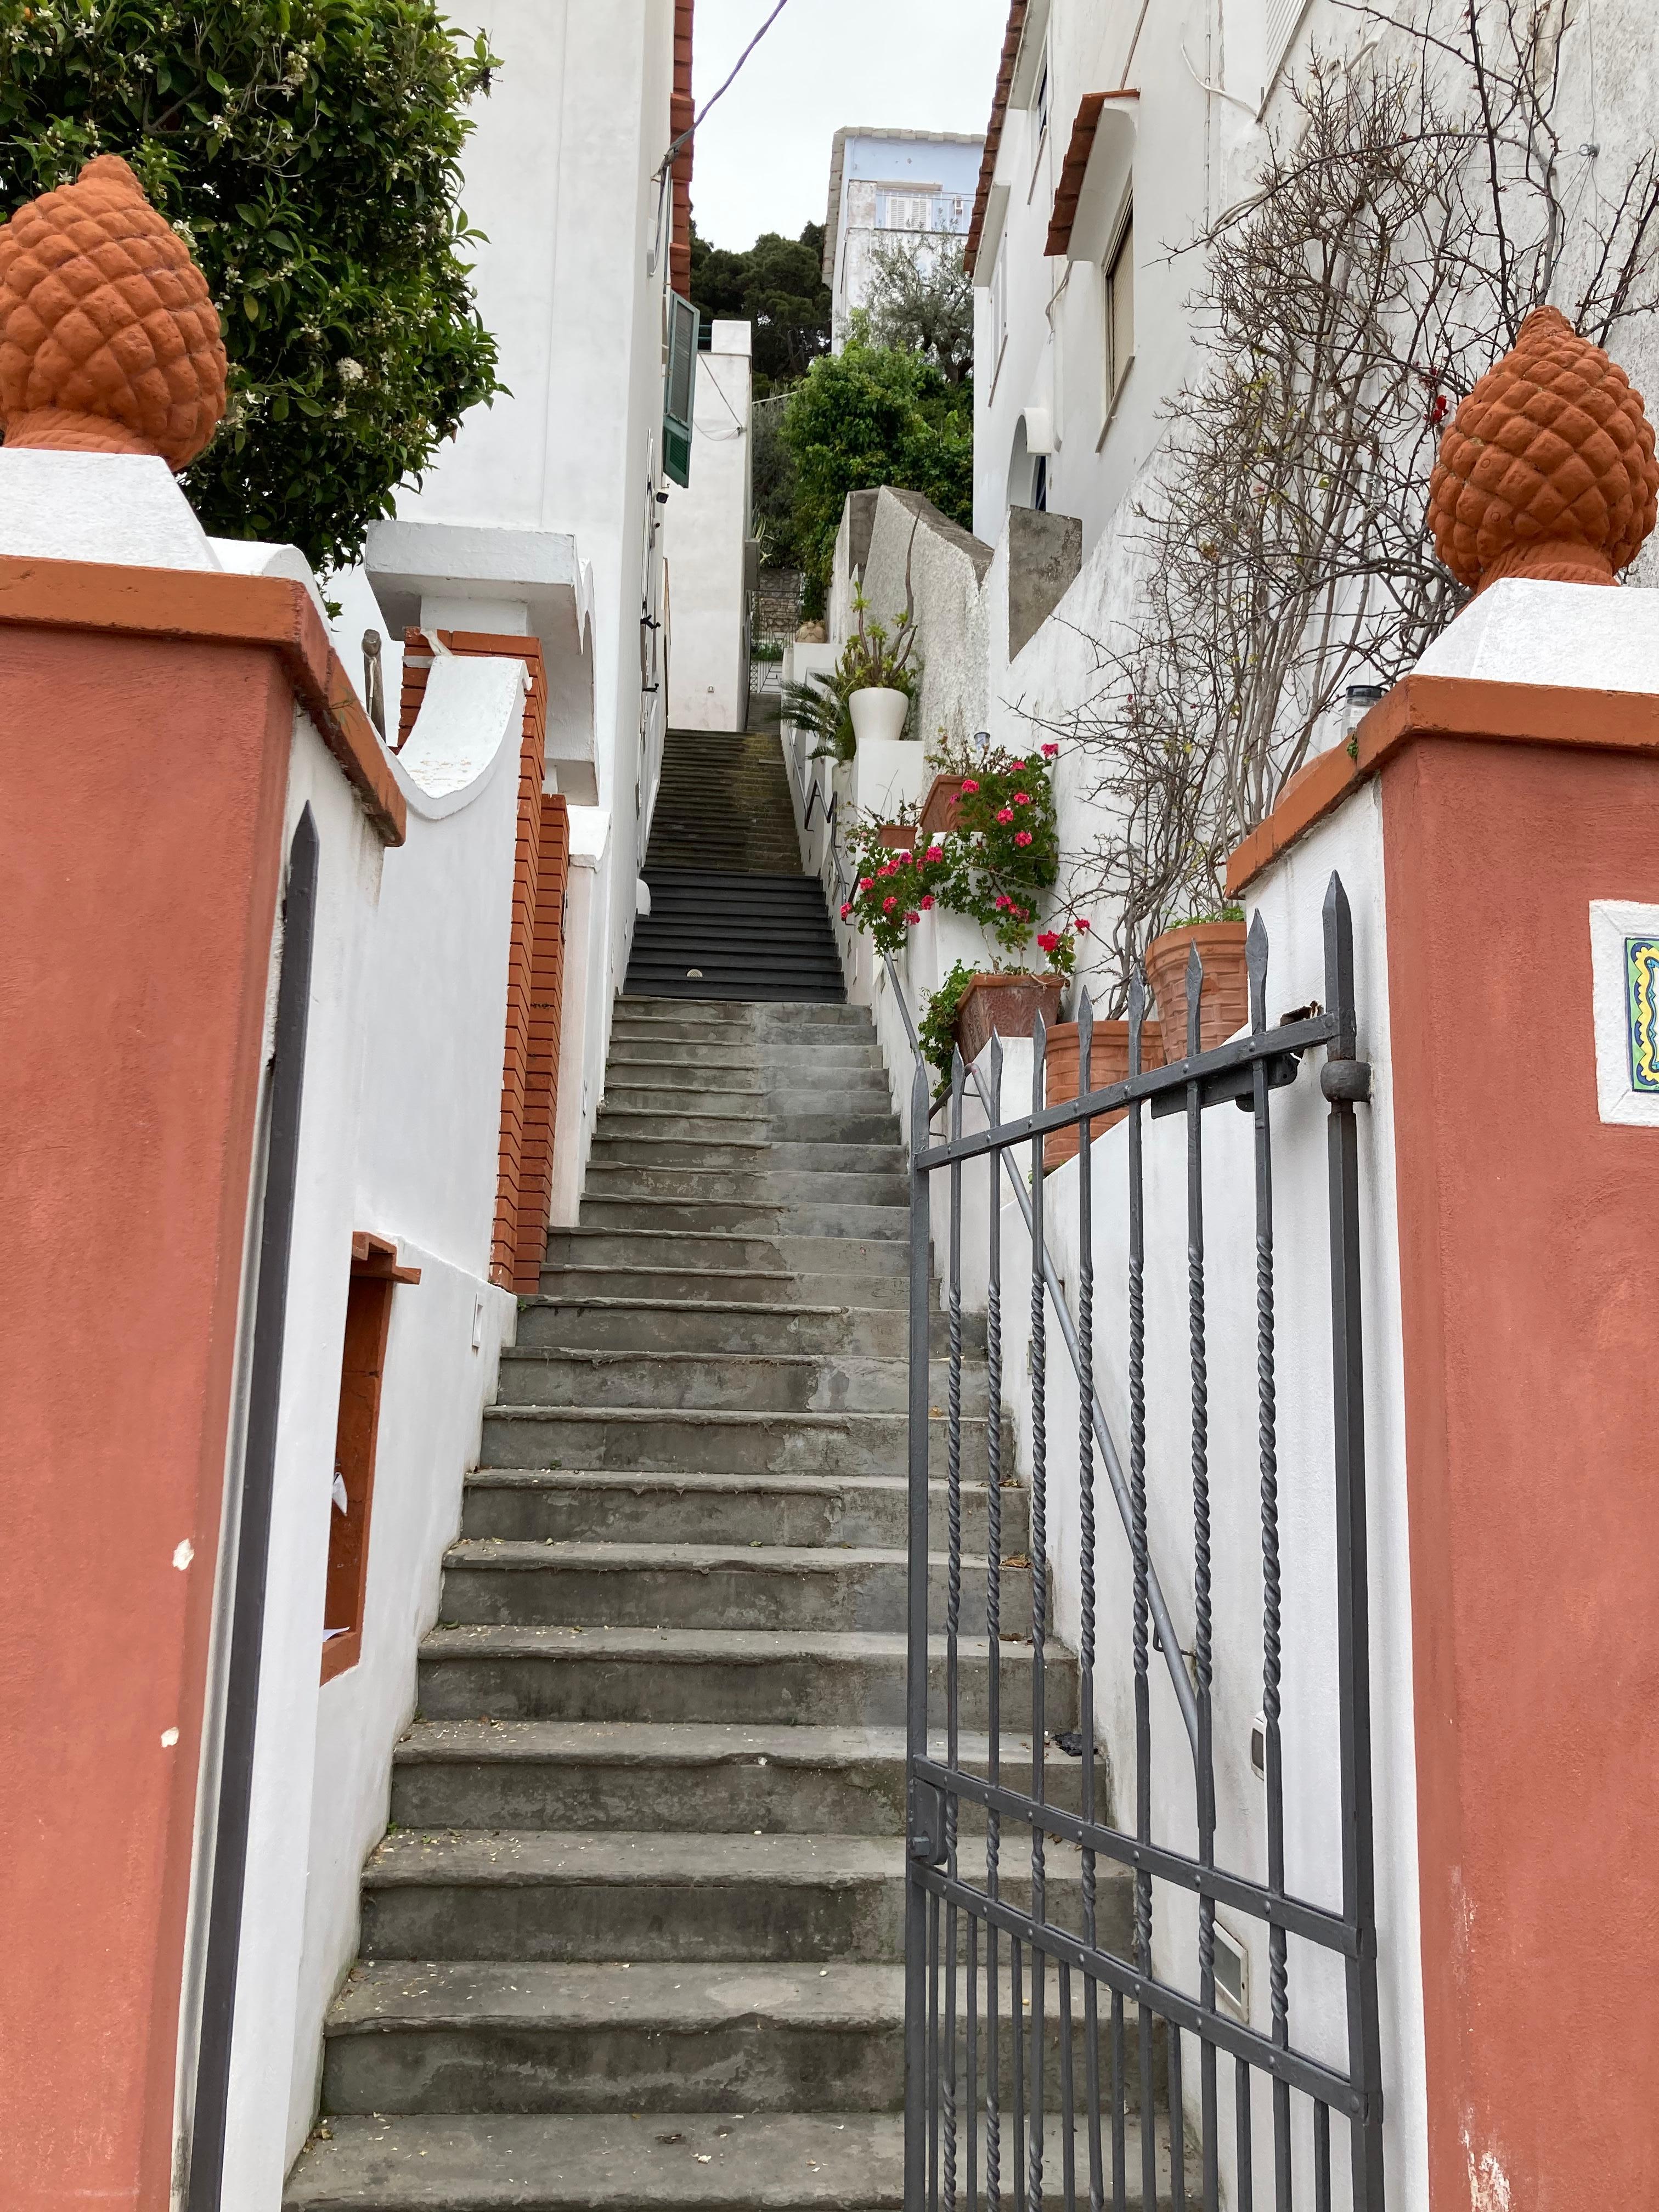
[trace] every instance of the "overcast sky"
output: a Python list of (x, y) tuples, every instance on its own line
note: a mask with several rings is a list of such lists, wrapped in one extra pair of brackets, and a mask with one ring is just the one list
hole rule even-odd
[[(692, 197), (699, 233), (723, 248), (744, 249), (766, 230), (796, 237), (807, 221), (824, 221), (832, 136), (842, 125), (868, 125), (982, 133), (988, 118), (1007, 10), (1006, 0), (790, 0), (698, 135)], [(775, 0), (696, 0), (694, 87), (699, 110), (719, 87)]]

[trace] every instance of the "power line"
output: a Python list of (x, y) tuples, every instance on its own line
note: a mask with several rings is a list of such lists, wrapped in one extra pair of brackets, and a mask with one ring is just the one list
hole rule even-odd
[(739, 56), (729, 76), (708, 101), (700, 113), (695, 114), (692, 123), (671, 145), (657, 173), (660, 176), (667, 172), (683, 147), (692, 137), (714, 106), (735, 82), (750, 57), (788, 3), (788, 0), (776, 0), (776, 3)]

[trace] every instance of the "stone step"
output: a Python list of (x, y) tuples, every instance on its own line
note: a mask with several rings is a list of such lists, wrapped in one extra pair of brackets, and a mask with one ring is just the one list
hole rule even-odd
[(730, 1231), (696, 1232), (671, 1229), (617, 1231), (583, 1227), (549, 1233), (544, 1271), (586, 1267), (601, 1262), (616, 1269), (709, 1267), (731, 1272), (801, 1276), (820, 1272), (904, 1274), (908, 1268), (908, 1237), (807, 1236), (755, 1236)]
[(607, 1076), (602, 1110), (607, 1114), (623, 1110), (668, 1116), (724, 1117), (766, 1120), (779, 1115), (834, 1112), (851, 1117), (888, 1115), (887, 1138), (892, 1135), (890, 1097), (886, 1081), (864, 1073), (826, 1071), (822, 1080), (787, 1085), (775, 1081), (757, 1085), (698, 1081), (692, 1075), (665, 1083), (627, 1080), (614, 1071)]
[(908, 1235), (909, 1216), (907, 1204), (872, 1205), (830, 1200), (788, 1205), (720, 1200), (616, 1196), (590, 1192), (581, 1200), (579, 1228), (598, 1231), (653, 1231), (696, 1233), (733, 1232), (770, 1237), (781, 1236), (905, 1239)]
[[(774, 1352), (755, 1354), (669, 1352), (644, 1339), (635, 1349), (557, 1352), (529, 1344), (503, 1349), (497, 1403), (676, 1409), (797, 1412), (857, 1409), (870, 1413), (903, 1413), (908, 1408), (909, 1369), (902, 1358)], [(963, 1360), (957, 1384), (963, 1418), (983, 1419), (988, 1409), (988, 1371), (983, 1363)], [(930, 1363), (930, 1402), (943, 1407), (950, 1390), (950, 1362)]]
[[(908, 1315), (896, 1307), (811, 1306), (779, 1300), (731, 1301), (635, 1298), (564, 1300), (538, 1296), (520, 1303), (517, 1338), (520, 1349), (624, 1350), (648, 1343), (662, 1351), (720, 1352), (816, 1352), (902, 1359), (908, 1350)], [(963, 1352), (969, 1358), (984, 1358), (987, 1341), (985, 1316), (963, 1316)], [(948, 1320), (936, 1313), (930, 1322), (933, 1354), (942, 1358), (949, 1348)]]
[(653, 1166), (595, 1159), (590, 1163), (584, 1188), (588, 1198), (707, 1202), (736, 1202), (785, 1207), (826, 1204), (908, 1206), (908, 1177), (899, 1170), (777, 1171), (763, 1167), (747, 1172), (735, 1169), (664, 1165)]
[[(391, 1818), (403, 1828), (633, 1832), (661, 1825), (666, 1807), (679, 1826), (704, 1834), (902, 1836), (906, 1794), (906, 1741), (902, 1728), (471, 1720), (416, 1722), (394, 1752)], [(1049, 1742), (1045, 1759), (1045, 1796), (1058, 1808), (1081, 1810), (1080, 1765)], [(1030, 1781), (1030, 1741), (1006, 1700), (1000, 1748), (1004, 1773), (1018, 1771), (1022, 1788)], [(989, 1773), (989, 1737), (967, 1731), (957, 1739), (963, 1771), (983, 1777)], [(1097, 1815), (1109, 1816), (1109, 1780), (1103, 1753), (1097, 1760)], [(963, 1834), (983, 1830), (984, 1815), (963, 1798), (958, 1816)]]
[(710, 1267), (635, 1267), (595, 1265), (543, 1269), (540, 1279), (542, 1297), (556, 1304), (599, 1300), (656, 1304), (661, 1302), (762, 1304), (775, 1297), (781, 1305), (902, 1310), (908, 1306), (908, 1277), (866, 1270), (858, 1273), (826, 1271), (797, 1276), (768, 1271), (734, 1272)]
[(902, 1147), (890, 1140), (880, 1144), (799, 1144), (788, 1139), (747, 1139), (734, 1143), (728, 1136), (703, 1143), (654, 1136), (643, 1125), (622, 1134), (596, 1130), (592, 1163), (601, 1166), (655, 1169), (689, 1168), (744, 1174), (757, 1171), (773, 1174), (806, 1170), (821, 1173), (908, 1174), (908, 1158)]
[[(908, 1483), (903, 1476), (853, 1477), (685, 1474), (489, 1468), (470, 1474), (464, 1492), (462, 1535), (532, 1542), (593, 1541), (902, 1547), (908, 1538)], [(1029, 1498), (1024, 1489), (1011, 1484), (1000, 1490), (1000, 1552), (1015, 1556), (1029, 1549)], [(962, 1539), (966, 1552), (985, 1553), (990, 1494), (982, 1486), (963, 1485), (961, 1494)], [(946, 1488), (943, 1482), (929, 1485), (935, 1550), (945, 1546)]]
[[(421, 1644), (418, 1707), (423, 1718), (633, 1722), (897, 1727), (905, 1722), (906, 1644), (902, 1636), (694, 1630), (471, 1626), (432, 1631)], [(973, 1730), (988, 1726), (990, 1668), (985, 1649), (966, 1641), (958, 1651), (960, 1726)], [(1045, 1656), (1046, 1726), (1054, 1732), (1072, 1728), (1076, 1719), (1076, 1663), (1061, 1645), (1052, 1644)], [(1005, 1711), (1030, 1712), (1031, 1646), (1006, 1641), (999, 1647), (998, 1672)], [(929, 1645), (930, 1698), (944, 1700), (946, 1656), (945, 1639), (935, 1637)]]
[[(903, 1959), (906, 1869), (902, 1836), (665, 1832), (655, 1827), (633, 1832), (402, 1830), (384, 1838), (364, 1869), (361, 1956), (366, 1959), (710, 1963), (748, 1960), (810, 1963), (896, 1961)], [(1052, 1924), (1079, 1937), (1084, 1931), (1080, 1854), (1051, 1841), (1045, 1852), (1045, 1914)], [(1124, 1953), (1133, 1942), (1133, 1875), (1110, 1864), (1097, 1870), (1097, 1929), (1102, 1947)], [(1004, 1845), (999, 1893), (1020, 1911), (1031, 1907), (1030, 1851)], [(987, 1877), (983, 1834), (961, 1840), (957, 1862), (964, 1880), (982, 1889)]]
[(769, 1093), (764, 1115), (696, 1111), (683, 1097), (661, 1108), (641, 1109), (624, 1104), (602, 1106), (596, 1121), (595, 1139), (647, 1136), (656, 1141), (673, 1140), (713, 1145), (735, 1143), (894, 1146), (896, 1134), (895, 1118), (884, 1097), (868, 1110), (823, 1111), (821, 1096), (811, 1092)]
[(616, 1000), (612, 1036), (693, 1031), (744, 1032), (770, 1043), (788, 1034), (842, 1030), (874, 1036), (873, 1018), (868, 1008), (843, 1004), (830, 1006), (806, 1001), (793, 1008), (786, 1005), (744, 1004), (720, 1000), (626, 994)]
[[(337, 2116), (325, 2122), (289, 2176), (283, 2212), (903, 2212), (903, 2121), (888, 2113), (689, 2113)], [(1050, 2114), (1044, 2128), (1044, 2174), (1056, 2202), (1066, 2155), (1063, 2122)], [(1139, 2126), (1132, 2115), (1126, 2128), (1126, 2208), (1143, 2206)], [(1015, 2138), (1011, 2109), (1000, 2124), (1001, 2167), (1010, 2203), (1024, 2153)], [(1088, 2197), (1088, 2125), (1080, 2093), (1072, 2136), (1080, 2202)], [(1158, 2212), (1173, 2212), (1166, 2126), (1158, 2124)], [(1113, 2203), (1110, 2119), (1103, 2127), (1104, 2197)], [(1200, 2204), (1203, 2191), (1195, 2160), (1188, 2159), (1185, 2201)], [(966, 2190), (967, 2121), (960, 2122), (958, 2175)], [(981, 2107), (979, 2177), (984, 2174), (984, 2123)]]
[[(676, 1412), (656, 1408), (496, 1405), (484, 1417), (483, 1457), (492, 1466), (536, 1468), (582, 1467), (694, 1473), (899, 1474), (908, 1466), (908, 1418), (901, 1413), (748, 1413), (725, 1408)], [(958, 1472), (965, 1482), (987, 1480), (986, 1437), (977, 1426), (963, 1431)], [(945, 1478), (947, 1423), (942, 1416), (929, 1422), (929, 1468), (936, 1480)], [(1005, 1442), (1003, 1466), (1012, 1471), (1014, 1462), (1012, 1442)]]
[(680, 1039), (661, 1037), (652, 1032), (612, 1036), (606, 1079), (674, 1081), (684, 1071), (716, 1081), (730, 1079), (737, 1087), (759, 1086), (795, 1075), (808, 1083), (824, 1074), (851, 1072), (886, 1077), (884, 1065), (873, 1036), (850, 1030), (844, 1038), (810, 1043), (781, 1043), (765, 1048), (748, 1032), (726, 1040), (713, 1036)]
[[(483, 1538), (459, 1540), (446, 1552), (441, 1625), (540, 1626), (563, 1627), (725, 1629), (762, 1632), (903, 1633), (907, 1613), (908, 1562), (903, 1550), (568, 1540), (559, 1542)], [(1031, 1575), (1024, 1558), (1018, 1565), (1005, 1558), (999, 1574), (1000, 1615), (1004, 1633), (1024, 1633), (1031, 1627)], [(962, 1563), (959, 1622), (962, 1637), (982, 1638), (988, 1631), (988, 1572), (984, 1559), (968, 1555)], [(929, 1586), (930, 1628), (938, 1635), (947, 1628), (947, 1560), (933, 1559)]]
[[(904, 1969), (897, 1964), (792, 1965), (752, 1960), (726, 1963), (416, 1961), (387, 1959), (358, 1963), (328, 2019), (321, 2104), (327, 2113), (692, 2111), (896, 2112), (903, 2107)], [(1047, 1973), (1045, 2103), (1060, 2104), (1060, 2039), (1052, 1966)], [(1012, 2100), (1014, 2051), (1006, 1942), (998, 1985), (1004, 2094)], [(1082, 2063), (1080, 1992), (1073, 1991), (1073, 2065)], [(1139, 2036), (1126, 2037), (1130, 2095), (1134, 2096)]]

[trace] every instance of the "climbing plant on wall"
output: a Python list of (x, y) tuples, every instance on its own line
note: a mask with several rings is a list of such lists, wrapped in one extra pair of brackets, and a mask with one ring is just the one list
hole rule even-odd
[(293, 541), (324, 571), (356, 558), (369, 521), (390, 511), (395, 486), (423, 469), (468, 409), (497, 392), (495, 342), (479, 320), (470, 282), (471, 231), (459, 200), (468, 102), (488, 91), (495, 60), (483, 37), (464, 38), (425, 0), (0, 0), (0, 216), (33, 195), (68, 182), (94, 154), (120, 153), (192, 248), (221, 314), (231, 367), (230, 410), (217, 436), (184, 480), (206, 527), (221, 535)]

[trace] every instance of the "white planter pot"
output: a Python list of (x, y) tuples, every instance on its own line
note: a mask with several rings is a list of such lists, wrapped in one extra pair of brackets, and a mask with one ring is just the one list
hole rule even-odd
[(910, 706), (908, 694), (887, 687), (866, 687), (851, 692), (848, 705), (858, 744), (860, 748), (868, 741), (897, 742), (902, 736)]

